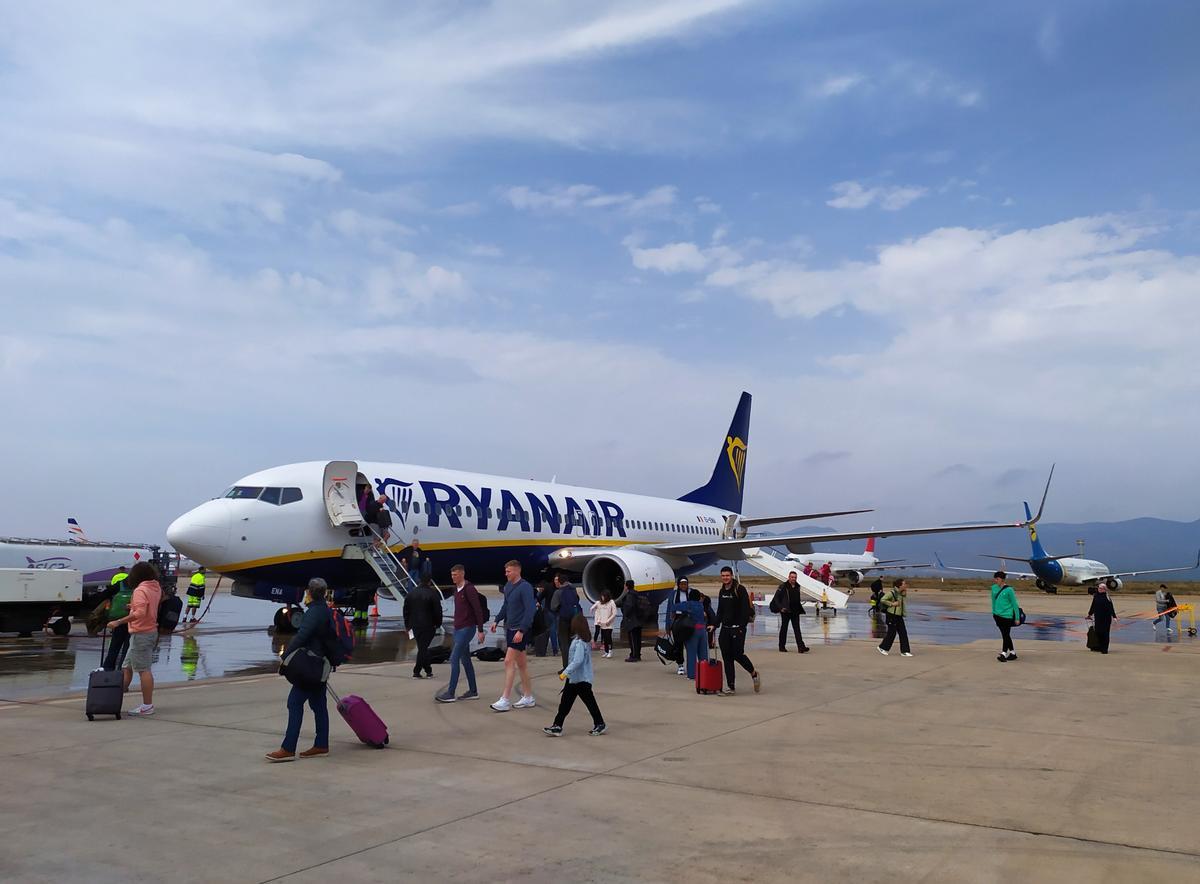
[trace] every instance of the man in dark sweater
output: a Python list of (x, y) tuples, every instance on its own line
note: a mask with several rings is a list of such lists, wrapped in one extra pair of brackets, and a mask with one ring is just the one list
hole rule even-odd
[(427, 585), (421, 585), (406, 595), (403, 607), (403, 613), (405, 624), (413, 633), (417, 646), (417, 653), (414, 663), (413, 678), (432, 677), (433, 673), (428, 658), (428, 650), (437, 629), (442, 623), (441, 593), (434, 587)]
[(780, 615), (779, 646), (780, 652), (786, 652), (787, 631), (790, 623), (800, 653), (808, 652), (808, 648), (803, 641), (799, 619), (804, 612), (802, 595), (798, 582), (797, 572), (793, 570), (788, 575), (788, 580), (780, 584), (772, 601), (772, 608)]
[[(484, 641), (484, 620), (479, 595), (475, 587), (465, 579), (465, 569), (463, 565), (454, 565), (450, 572), (455, 589), (454, 602), (454, 644), (450, 660), (451, 672), (449, 685), (445, 691), (435, 696), (436, 701), (445, 703), (478, 698), (477, 684), (469, 649), (470, 640), (474, 635), (481, 645)], [(468, 690), (461, 696), (455, 696), (458, 681), (460, 663), (467, 674)]]
[[(534, 707), (535, 703), (527, 661), (527, 647), (532, 638), (531, 629), (536, 607), (535, 595), (532, 587), (521, 575), (522, 566), (516, 559), (505, 564), (507, 582), (503, 590), (504, 600), (491, 628), (493, 632), (502, 621), (506, 628), (505, 683), (502, 695), (490, 708), (498, 712)], [(510, 702), (509, 696), (519, 671), (522, 693), (516, 703)]]
[(575, 614), (582, 612), (578, 592), (563, 573), (559, 572), (554, 575), (554, 582), (555, 590), (559, 598), (559, 608), (557, 614), (558, 635), (563, 668), (567, 667), (569, 648), (572, 637), (570, 623)]
[(751, 602), (747, 590), (733, 578), (732, 569), (726, 565), (720, 571), (721, 587), (718, 598), (717, 619), (720, 629), (718, 643), (724, 662), (728, 693), (735, 693), (735, 663), (740, 665), (751, 674), (755, 692), (761, 691), (761, 677), (744, 651), (747, 628), (751, 618)]

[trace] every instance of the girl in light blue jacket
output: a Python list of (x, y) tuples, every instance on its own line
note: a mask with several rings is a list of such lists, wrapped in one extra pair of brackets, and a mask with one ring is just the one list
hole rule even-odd
[(565, 682), (558, 711), (552, 725), (543, 729), (548, 736), (557, 737), (562, 735), (564, 722), (578, 696), (584, 702), (593, 718), (593, 728), (589, 733), (594, 736), (606, 733), (606, 726), (592, 690), (593, 672), (591, 657), (591, 634), (587, 620), (582, 613), (577, 613), (570, 622), (571, 641), (567, 666), (559, 676)]

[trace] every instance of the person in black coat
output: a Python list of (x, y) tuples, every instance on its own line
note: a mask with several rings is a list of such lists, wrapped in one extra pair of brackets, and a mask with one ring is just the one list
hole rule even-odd
[(630, 652), (625, 662), (641, 662), (642, 633), (641, 606), (641, 601), (633, 580), (625, 581), (625, 587), (620, 606), (623, 616), (623, 620), (630, 646)]
[(780, 615), (780, 629), (778, 638), (779, 652), (787, 652), (786, 640), (789, 624), (793, 630), (799, 654), (809, 650), (803, 640), (799, 621), (800, 615), (804, 613), (802, 594), (798, 583), (796, 571), (791, 571), (788, 576), (788, 580), (780, 584), (771, 603), (771, 610)]
[[(287, 702), (288, 722), (281, 748), (266, 755), (267, 760), (274, 762), (288, 762), (296, 759), (296, 751), (305, 703), (309, 705), (314, 714), (316, 732), (313, 747), (300, 753), (300, 757), (313, 757), (328, 754), (329, 724), (325, 683), (315, 687), (303, 687), (293, 684)], [(306, 648), (328, 659), (327, 642), (334, 640), (333, 623), (326, 600), (327, 583), (319, 577), (309, 581), (308, 590), (311, 601), (306, 610), (299, 629), (284, 651), (285, 658), (295, 650)]]
[(403, 612), (405, 624), (412, 633), (417, 645), (417, 653), (414, 664), (413, 678), (432, 677), (433, 673), (428, 658), (429, 647), (437, 630), (442, 624), (442, 609), (440, 592), (431, 585), (421, 585), (407, 594), (404, 601)]
[(1116, 618), (1114, 606), (1108, 593), (1106, 585), (1102, 580), (1097, 586), (1087, 617), (1094, 621), (1096, 645), (1092, 650), (1107, 654), (1109, 649), (1110, 633), (1112, 621)]

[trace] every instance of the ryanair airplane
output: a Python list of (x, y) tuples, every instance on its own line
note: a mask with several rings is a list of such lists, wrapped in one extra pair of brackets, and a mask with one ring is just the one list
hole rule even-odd
[[(708, 482), (677, 500), (405, 464), (343, 461), (301, 463), (271, 468), (242, 478), (221, 497), (208, 501), (173, 521), (166, 536), (177, 551), (234, 580), (234, 594), (295, 605), (310, 577), (322, 577), (338, 592), (369, 588), (396, 599), (403, 595), (403, 583), (370, 544), (359, 501), (363, 494), (384, 495), (392, 518), (391, 557), (416, 539), (432, 563), (434, 582), (446, 584), (452, 564), (463, 563), (471, 580), (480, 584), (503, 583), (503, 563), (516, 558), (531, 579), (555, 568), (573, 573), (593, 601), (606, 589), (617, 600), (627, 580), (659, 602), (678, 579), (722, 560), (743, 560), (765, 541), (746, 537), (748, 530), (757, 526), (852, 513), (863, 510), (746, 519), (741, 517), (752, 396), (743, 393)], [(1011, 527), (993, 524), (770, 537), (770, 543), (807, 551), (814, 542)]]

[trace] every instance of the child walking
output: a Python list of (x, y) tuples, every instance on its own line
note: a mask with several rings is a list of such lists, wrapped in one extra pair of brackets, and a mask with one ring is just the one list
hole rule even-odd
[(607, 590), (602, 590), (600, 597), (600, 601), (594, 604), (591, 610), (595, 617), (595, 625), (600, 634), (604, 650), (603, 656), (609, 659), (612, 655), (612, 645), (613, 629), (617, 611), (617, 607), (610, 594)]
[(559, 677), (565, 682), (558, 711), (552, 725), (542, 729), (547, 736), (558, 737), (562, 735), (564, 722), (577, 697), (581, 699), (593, 717), (593, 726), (590, 735), (599, 736), (607, 731), (592, 689), (593, 674), (590, 641), (591, 636), (586, 618), (581, 614), (576, 614), (569, 623), (572, 636), (569, 652), (568, 664)]

